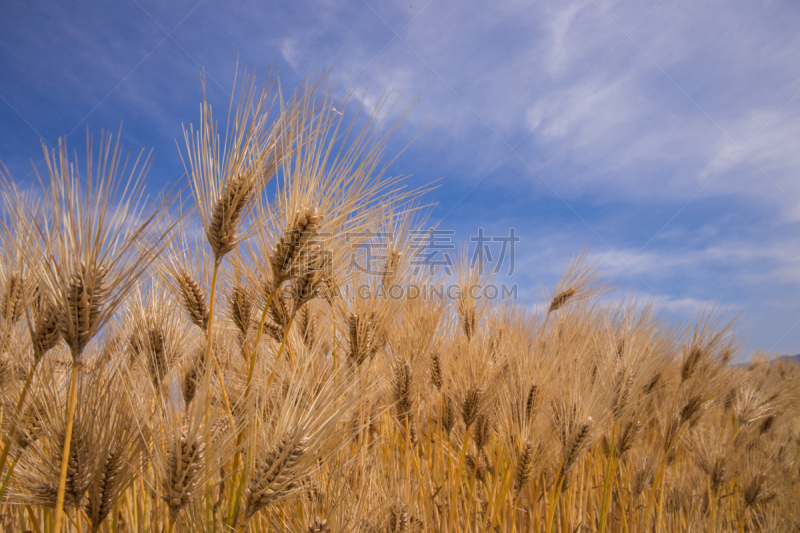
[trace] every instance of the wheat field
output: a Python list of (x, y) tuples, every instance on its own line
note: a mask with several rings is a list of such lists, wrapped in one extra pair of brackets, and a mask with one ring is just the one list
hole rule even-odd
[[(718, 309), (701, 309), (696, 324), (677, 326), (637, 300), (603, 297), (615, 288), (583, 251), (577, 253), (537, 307), (477, 296), (470, 288), (493, 282), (461, 253), (452, 273), (416, 267), (414, 230), (426, 226), (432, 187), (408, 188), (402, 176), (390, 175), (387, 141), (410, 110), (396, 111), (388, 93), (370, 108), (354, 98), (333, 98), (318, 76), (285, 96), (272, 76), (261, 82), (246, 74), (226, 114), (217, 118), (204, 100), (198, 125), (186, 126), (180, 147), (189, 185), (146, 197), (147, 154), (130, 154), (113, 134), (87, 135), (85, 156), (62, 143), (53, 150), (43, 146), (48, 166), (37, 187), (21, 189), (4, 168), (0, 302), (1, 531), (49, 532), (491, 532), (798, 531), (800, 521), (800, 368), (755, 354), (747, 366), (730, 364), (746, 355)], [(423, 297), (414, 297), (408, 287), (424, 288)]]

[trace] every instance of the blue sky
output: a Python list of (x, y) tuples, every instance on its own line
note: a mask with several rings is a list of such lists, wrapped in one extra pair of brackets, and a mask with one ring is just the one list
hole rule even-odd
[(780, 353), (800, 353), (800, 6), (795, 1), (496, 1), (297, 1), (292, 3), (122, 0), (118, 2), (3, 2), (0, 28), (0, 157), (18, 182), (31, 178), (29, 161), (42, 162), (39, 138), (52, 146), (65, 134), (71, 147), (83, 150), (86, 125), (94, 132), (124, 123), (123, 140), (129, 146), (155, 149), (148, 182), (154, 192), (184, 174), (175, 140), (182, 139), (181, 125), (197, 121), (202, 93), (199, 73), (205, 67), (208, 99), (220, 109), (226, 107), (237, 63), (264, 74), (269, 64), (279, 68), (283, 89), (290, 90), (308, 74), (328, 68), (331, 92), (370, 89), (367, 106), (388, 86), (407, 103), (420, 95), (420, 102), (392, 140), (391, 154), (428, 127), (393, 168), (418, 185), (444, 176), (432, 219), (464, 241), (484, 227), (487, 235), (507, 235), (512, 226), (518, 236), (514, 277), (521, 297), (532, 304), (541, 298), (542, 287), (553, 283), (569, 257), (587, 244), (611, 277), (642, 301), (650, 300), (673, 321), (692, 320), (701, 306), (716, 303), (743, 317), (737, 328), (749, 350), (759, 346)]

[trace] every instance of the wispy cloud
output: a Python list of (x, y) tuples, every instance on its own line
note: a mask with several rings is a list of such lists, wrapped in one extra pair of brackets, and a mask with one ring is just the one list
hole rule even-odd
[[(518, 254), (521, 294), (535, 301), (542, 285), (554, 282), (566, 258), (588, 242), (609, 272), (629, 287), (682, 315), (704, 302), (720, 301), (750, 314), (751, 343), (800, 351), (800, 312), (787, 303), (800, 297), (800, 242), (795, 238), (800, 228), (800, 75), (795, 66), (800, 53), (800, 6), (789, 2), (612, 0), (461, 2), (397, 1), (323, 2), (302, 0), (290, 5), (226, 4), (213, 0), (168, 5), (139, 0), (135, 3), (81, 7), (33, 2), (11, 6), (0, 23), (0, 93), (18, 113), (0, 100), (0, 156), (15, 174), (29, 172), (28, 158), (39, 155), (38, 135), (54, 140), (84, 121), (94, 130), (125, 121), (126, 144), (157, 148), (151, 179), (156, 187), (183, 174), (173, 139), (181, 137), (180, 125), (196, 120), (201, 68), (207, 73), (207, 95), (222, 119), (237, 60), (261, 72), (275, 62), (285, 88), (320, 70), (330, 69), (331, 92), (343, 95), (351, 86), (367, 108), (374, 108), (385, 85), (402, 97), (397, 112), (419, 95), (421, 99), (390, 149), (399, 149), (426, 127), (427, 131), (397, 164), (397, 172), (414, 174), (413, 183), (448, 177), (436, 195), (442, 207), (434, 213), (465, 233), (477, 226), (515, 228), (524, 238)], [(81, 147), (83, 127), (70, 146)]]

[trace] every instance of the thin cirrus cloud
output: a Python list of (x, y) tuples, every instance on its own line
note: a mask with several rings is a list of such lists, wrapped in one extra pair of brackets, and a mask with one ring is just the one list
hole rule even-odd
[(429, 0), (332, 2), (307, 1), (267, 6), (254, 0), (228, 4), (213, 0), (161, 3), (134, 0), (110, 5), (22, 3), (8, 7), (0, 27), (0, 147), (0, 157), (19, 180), (41, 159), (38, 138), (50, 143), (69, 132), (71, 147), (81, 148), (84, 128), (117, 127), (123, 120), (126, 145), (156, 148), (150, 181), (155, 188), (181, 178), (183, 171), (175, 144), (184, 125), (196, 120), (201, 93), (200, 74), (204, 69), (206, 94), (219, 111), (226, 109), (237, 64), (263, 74), (269, 64), (278, 67), (284, 88), (291, 88), (310, 73), (329, 70), (330, 94), (344, 95), (350, 87), (368, 108), (377, 105), (384, 86), (401, 98), (396, 114), (419, 96), (418, 103), (389, 149), (400, 150), (424, 128), (424, 133), (397, 162), (396, 169), (418, 184), (445, 176), (432, 217), (463, 241), (483, 227), (499, 236), (514, 227), (520, 238), (514, 280), (528, 305), (541, 299), (540, 285), (553, 283), (567, 258), (587, 244), (610, 274), (680, 322), (693, 317), (700, 305), (722, 303), (730, 315), (743, 314), (738, 329), (749, 348), (760, 346), (779, 352), (800, 352), (800, 284), (796, 235), (800, 219), (800, 74), (795, 66), (800, 55), (800, 6), (790, 2), (613, 0), (462, 2)]

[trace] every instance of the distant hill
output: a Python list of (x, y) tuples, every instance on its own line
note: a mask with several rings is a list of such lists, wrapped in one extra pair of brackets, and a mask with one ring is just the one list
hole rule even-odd
[(796, 354), (798, 355), (789, 355), (778, 357), (780, 358), (778, 359), (791, 361), (795, 363), (800, 364), (800, 354)]

